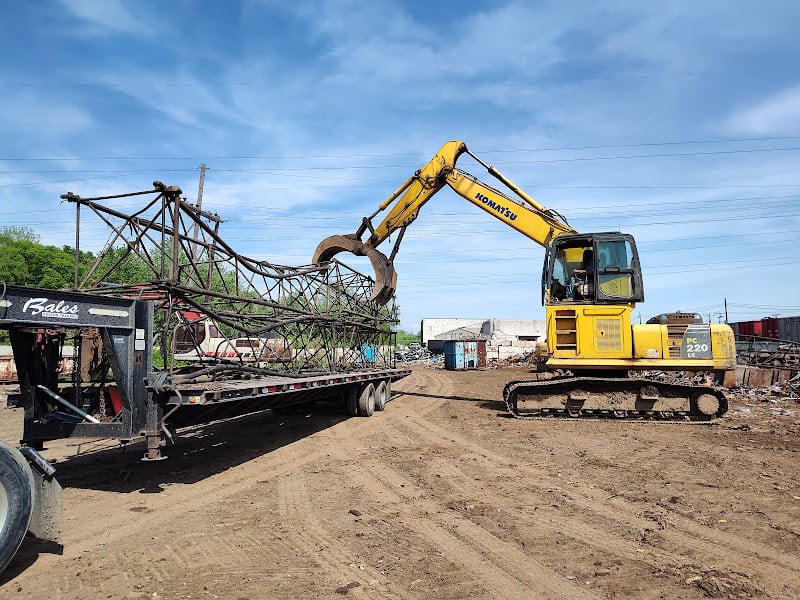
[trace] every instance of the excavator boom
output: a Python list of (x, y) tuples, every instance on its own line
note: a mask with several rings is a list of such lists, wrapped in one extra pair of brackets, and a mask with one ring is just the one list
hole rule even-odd
[[(567, 233), (577, 233), (561, 215), (542, 206), (502, 174), (469, 151), (463, 141), (447, 141), (429, 162), (419, 170), (386, 199), (370, 217), (365, 217), (356, 233), (330, 236), (319, 244), (312, 259), (317, 264), (329, 261), (342, 251), (368, 257), (375, 272), (376, 282), (372, 298), (379, 303), (387, 303), (396, 290), (397, 276), (393, 262), (406, 228), (418, 217), (420, 209), (442, 188), (448, 187), (467, 200), (542, 246), (548, 246), (554, 237)], [(510, 190), (517, 198), (484, 183), (468, 173), (456, 168), (456, 161), (464, 153), (469, 154)], [(389, 257), (376, 248), (398, 230), (399, 236)], [(377, 225), (373, 225), (373, 219), (390, 207), (389, 213)], [(370, 236), (363, 239), (368, 230)]]

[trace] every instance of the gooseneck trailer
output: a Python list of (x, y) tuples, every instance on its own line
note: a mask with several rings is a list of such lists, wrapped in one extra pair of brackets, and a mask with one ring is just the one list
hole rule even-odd
[[(164, 447), (175, 442), (181, 427), (263, 410), (292, 412), (324, 398), (336, 399), (351, 416), (369, 416), (385, 407), (394, 381), (410, 373), (394, 366), (396, 309), (371, 298), (374, 280), (337, 261), (297, 267), (280, 265), (239, 254), (220, 236), (221, 218), (184, 200), (180, 188), (154, 181), (152, 190), (88, 199), (69, 193), (61, 197), (76, 207), (75, 272), (73, 291), (55, 291), (0, 284), (0, 329), (8, 330), (21, 389), (10, 401), (25, 411), (19, 448), (0, 443), (0, 571), (11, 561), (27, 531), (41, 538), (58, 541), (61, 529), (61, 492), (53, 468), (41, 454), (46, 441), (72, 437), (117, 439), (122, 443), (144, 441), (143, 461), (164, 459)], [(109, 238), (91, 264), (81, 263), (81, 210), (90, 211), (108, 228)], [(143, 198), (143, 205), (128, 215), (111, 204), (118, 199)], [(61, 368), (70, 352), (72, 368), (67, 373)]]
[[(320, 398), (336, 399), (351, 416), (371, 416), (375, 410), (382, 410), (389, 398), (391, 382), (408, 375), (409, 371), (367, 360), (348, 369), (279, 371), (250, 364), (217, 362), (187, 365), (177, 369), (161, 369), (154, 366), (154, 301), (91, 294), (5, 286), (0, 297), (0, 327), (9, 331), (19, 378), (19, 394), (11, 397), (9, 402), (24, 410), (23, 429), (19, 448), (0, 442), (0, 571), (13, 558), (27, 532), (43, 539), (59, 541), (61, 533), (61, 489), (55, 477), (55, 470), (41, 453), (46, 441), (72, 437), (117, 439), (122, 443), (144, 440), (143, 461), (161, 460), (164, 445), (176, 442), (176, 430), (183, 426), (263, 410), (288, 411), (295, 407), (306, 407)], [(59, 373), (64, 342), (71, 339), (75, 345), (76, 358), (72, 374)], [(99, 360), (94, 377), (82, 378), (92, 367)], [(89, 339), (95, 345), (92, 352), (87, 351)]]

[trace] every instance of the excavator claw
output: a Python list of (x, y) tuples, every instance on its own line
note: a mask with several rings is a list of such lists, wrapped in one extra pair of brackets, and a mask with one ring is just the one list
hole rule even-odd
[(330, 261), (333, 257), (342, 252), (349, 252), (357, 256), (366, 256), (372, 265), (375, 275), (375, 283), (371, 298), (381, 306), (387, 304), (395, 294), (397, 286), (397, 273), (388, 257), (375, 248), (360, 241), (354, 233), (344, 235), (334, 235), (324, 239), (316, 248), (312, 262), (318, 264)]

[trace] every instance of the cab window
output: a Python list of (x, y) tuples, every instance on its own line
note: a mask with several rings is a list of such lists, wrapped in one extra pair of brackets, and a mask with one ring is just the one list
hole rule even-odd
[(598, 298), (616, 298), (629, 300), (636, 299), (641, 295), (641, 290), (636, 289), (640, 286), (636, 276), (633, 250), (629, 240), (598, 241), (597, 258), (597, 268)]

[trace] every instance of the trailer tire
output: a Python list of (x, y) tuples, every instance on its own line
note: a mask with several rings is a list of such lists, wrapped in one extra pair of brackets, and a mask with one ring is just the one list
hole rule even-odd
[(32, 516), (34, 492), (33, 483), (33, 477), (30, 467), (24, 457), (14, 448), (0, 441), (0, 572), (2, 572), (15, 555), (21, 544), (27, 532)]
[(348, 415), (354, 417), (359, 415), (359, 393), (360, 387), (356, 384), (348, 386), (345, 391), (345, 408)]
[(371, 383), (367, 383), (362, 389), (358, 401), (358, 415), (364, 417), (368, 417), (372, 416), (375, 410), (375, 386)]
[(390, 398), (390, 390), (391, 380), (382, 380), (377, 384), (375, 391), (375, 411), (383, 411)]

